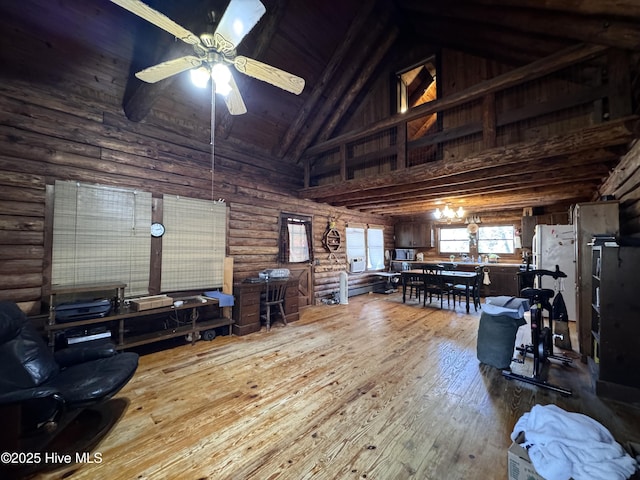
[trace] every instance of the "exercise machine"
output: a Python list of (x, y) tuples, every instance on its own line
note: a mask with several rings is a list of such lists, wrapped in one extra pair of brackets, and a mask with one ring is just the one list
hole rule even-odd
[[(554, 354), (554, 338), (563, 336), (553, 333), (553, 313), (550, 301), (556, 293), (553, 289), (542, 288), (542, 277), (549, 276), (556, 280), (567, 277), (556, 265), (555, 271), (547, 270), (529, 270), (518, 273), (521, 287), (520, 296), (529, 300), (531, 304), (530, 311), (531, 344), (516, 347), (522, 357), (512, 360), (524, 364), (527, 353), (533, 355), (533, 374), (529, 376), (514, 373), (509, 370), (503, 370), (502, 375), (508, 378), (519, 380), (561, 393), (568, 396), (572, 395), (571, 390), (549, 383), (546, 379), (546, 369), (550, 359), (559, 361), (566, 366), (572, 363), (572, 359), (562, 355)], [(544, 323), (544, 310), (548, 310), (548, 327)], [(534, 288), (534, 279), (537, 279), (537, 286)]]

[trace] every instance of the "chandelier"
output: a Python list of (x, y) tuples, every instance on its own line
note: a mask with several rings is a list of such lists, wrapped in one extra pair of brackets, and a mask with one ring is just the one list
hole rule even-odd
[(462, 218), (464, 215), (464, 211), (462, 207), (460, 207), (456, 210), (452, 210), (447, 203), (442, 211), (440, 208), (437, 208), (434, 213), (434, 217), (437, 219), (445, 219), (450, 221), (457, 218)]

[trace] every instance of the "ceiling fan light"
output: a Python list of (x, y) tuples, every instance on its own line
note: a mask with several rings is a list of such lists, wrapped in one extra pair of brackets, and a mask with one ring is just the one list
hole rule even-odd
[(211, 76), (215, 84), (216, 93), (226, 96), (230, 92), (231, 88), (230, 83), (231, 77), (231, 73), (228, 67), (221, 63), (216, 63), (212, 68), (211, 72)]
[(210, 74), (206, 67), (203, 66), (196, 69), (190, 70), (191, 80), (194, 85), (200, 88), (204, 88), (207, 86)]
[(219, 94), (226, 97), (230, 92), (231, 91), (231, 87), (228, 83), (224, 84), (223, 84), (216, 82), (215, 85), (215, 92)]

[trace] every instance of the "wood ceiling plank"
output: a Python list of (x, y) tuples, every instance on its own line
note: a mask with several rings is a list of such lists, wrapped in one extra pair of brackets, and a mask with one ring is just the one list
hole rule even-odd
[(544, 10), (545, 11), (557, 11), (587, 15), (598, 15), (640, 18), (640, 3), (635, 0), (546, 0), (542, 1), (538, 0), (470, 0), (483, 5), (505, 7), (524, 7)]
[(571, 181), (575, 179), (575, 173), (586, 169), (593, 178), (601, 178), (618, 159), (618, 155), (614, 152), (599, 149), (586, 151), (569, 157), (555, 158), (549, 158), (536, 162), (532, 162), (525, 160), (521, 163), (505, 166), (491, 167), (484, 170), (473, 172), (465, 172), (451, 177), (437, 178), (399, 186), (381, 188), (365, 193), (357, 191), (334, 196), (325, 200), (334, 205), (358, 208), (361, 206), (378, 202), (399, 201), (419, 195), (454, 195), (466, 191), (471, 192), (475, 189), (509, 184), (516, 185), (529, 181), (534, 183), (544, 181), (549, 178)]
[[(514, 189), (508, 192), (496, 192), (489, 194), (452, 197), (451, 199), (456, 205), (460, 205), (470, 212), (480, 212), (503, 211), (507, 205), (509, 209), (520, 209), (531, 206), (544, 206), (567, 202), (572, 202), (577, 199), (589, 198), (593, 192), (593, 184), (587, 183), (583, 185), (573, 185), (571, 189), (564, 184), (547, 187), (524, 187), (520, 189)], [(366, 213), (400, 216), (423, 214), (434, 211), (437, 207), (442, 207), (442, 202), (432, 200), (428, 201), (410, 201), (386, 207), (376, 207), (360, 210)]]
[[(346, 65), (343, 64), (341, 74), (330, 86), (327, 95), (313, 113), (311, 121), (305, 126), (305, 130), (298, 136), (295, 147), (288, 156), (296, 161), (299, 160), (306, 148), (318, 137), (328, 136), (333, 130), (346, 111), (369, 78), (375, 68), (395, 40), (398, 28), (376, 17), (371, 20), (359, 41), (358, 45), (353, 45)], [(362, 47), (362, 45), (372, 45), (376, 44), (376, 48), (374, 52)]]
[(375, 3), (373, 0), (369, 0), (363, 4), (362, 9), (351, 24), (343, 40), (338, 48), (327, 64), (320, 77), (316, 82), (313, 89), (286, 132), (276, 153), (277, 158), (282, 158), (289, 149), (299, 133), (308, 121), (309, 117), (318, 107), (319, 102), (327, 95), (326, 91), (341, 65), (353, 49), (355, 43), (363, 35), (363, 31), (368, 25), (368, 20)]
[(473, 22), (478, 27), (483, 24), (485, 29), (492, 25), (532, 35), (561, 38), (638, 51), (640, 47), (640, 23), (612, 17), (610, 13), (604, 15), (592, 16), (558, 11), (552, 12), (544, 10), (473, 4), (473, 1), (452, 4), (449, 1), (445, 8), (437, 3), (425, 2), (417, 0), (402, 0), (399, 6), (418, 16), (425, 15), (429, 18), (445, 18), (456, 21)]
[(312, 146), (305, 151), (305, 157), (311, 157), (338, 146), (342, 143), (365, 137), (381, 130), (392, 127), (401, 122), (406, 122), (440, 111), (459, 106), (481, 96), (517, 85), (526, 81), (533, 80), (573, 64), (588, 60), (602, 54), (606, 51), (606, 47), (595, 45), (576, 45), (563, 50), (530, 64), (485, 81), (465, 90), (420, 106), (403, 114), (397, 114), (374, 124), (344, 134)]
[(456, 162), (436, 162), (387, 173), (381, 176), (346, 181), (338, 184), (305, 188), (299, 192), (301, 196), (321, 201), (341, 191), (346, 192), (357, 190), (368, 191), (380, 187), (399, 185), (412, 183), (421, 178), (427, 180), (437, 177), (445, 177), (465, 172), (485, 169), (491, 166), (500, 166), (521, 162), (525, 159), (536, 161), (549, 157), (568, 155), (591, 148), (596, 149), (626, 144), (638, 134), (638, 116), (631, 116), (623, 119), (616, 120), (564, 134), (484, 151)]

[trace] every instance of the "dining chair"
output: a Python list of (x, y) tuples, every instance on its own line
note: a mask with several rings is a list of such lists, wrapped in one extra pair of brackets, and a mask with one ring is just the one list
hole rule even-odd
[(427, 294), (429, 297), (429, 303), (432, 302), (433, 295), (440, 299), (440, 307), (443, 308), (443, 301), (445, 293), (449, 304), (450, 302), (450, 289), (446, 284), (444, 276), (442, 274), (444, 270), (444, 266), (437, 264), (427, 264), (423, 266), (424, 288), (424, 292), (423, 305), (426, 305)]
[[(474, 270), (476, 274), (472, 282), (469, 287), (469, 297), (473, 300), (475, 311), (477, 311), (479, 306), (481, 306), (480, 293), (482, 274), (483, 276), (483, 267), (477, 266)], [(455, 304), (455, 300), (456, 294), (458, 297), (458, 303), (460, 306), (463, 295), (466, 297), (466, 284), (457, 284), (453, 286), (452, 290), (454, 297), (454, 306)]]
[(276, 306), (284, 324), (287, 325), (286, 315), (284, 308), (284, 303), (287, 286), (287, 281), (267, 281), (265, 294), (262, 298), (263, 312), (262, 318), (264, 319), (266, 326), (266, 330), (270, 331), (272, 320), (271, 316), (272, 312), (272, 306), (275, 310)]
[(414, 294), (416, 298), (420, 302), (421, 295), (424, 291), (425, 284), (423, 276), (419, 274), (412, 275), (408, 275), (405, 280), (406, 288), (409, 294), (408, 297), (410, 300)]

